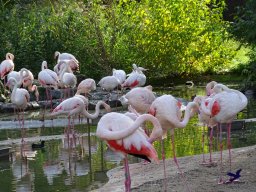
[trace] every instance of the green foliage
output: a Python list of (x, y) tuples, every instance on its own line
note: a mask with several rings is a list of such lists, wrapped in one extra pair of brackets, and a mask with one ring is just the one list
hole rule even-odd
[(12, 52), (15, 56), (16, 71), (25, 66), (37, 74), (40, 70), (41, 62), (46, 59), (51, 69), (55, 63), (53, 56), (54, 51), (69, 52), (75, 55), (80, 62), (81, 73), (97, 80), (103, 76), (111, 74), (111, 68), (121, 68), (129, 72), (133, 62), (150, 69), (148, 76), (166, 77), (172, 74), (183, 75), (197, 73), (216, 72), (228, 70), (232, 67), (232, 60), (235, 55), (236, 51), (228, 42), (229, 35), (226, 29), (228, 24), (222, 20), (222, 13), (225, 6), (224, 1), (205, 1), (183, 0), (174, 1), (160, 0), (129, 1), (125, 0), (104, 2), (100, 1), (66, 1), (62, 0), (54, 1), (33, 1), (25, 0), (18, 3), (8, 2), (2, 4), (0, 15), (2, 19), (0, 23), (1, 40), (0, 54), (3, 58), (7, 52)]
[(249, 43), (255, 45), (256, 45), (256, 30), (255, 32), (256, 24), (256, 11), (255, 13), (256, 7), (256, 1), (252, 0), (247, 0), (244, 7), (237, 7), (237, 14), (234, 19), (236, 19), (235, 20), (231, 28), (231, 30), (236, 37), (240, 40), (245, 43)]
[(234, 54), (234, 50), (230, 49), (227, 45), (228, 32), (224, 28), (228, 25), (223, 21), (221, 16), (224, 6), (220, 4), (215, 6), (209, 7), (209, 2), (193, 1), (194, 0), (186, 1), (171, 1), (157, 0), (151, 1), (147, 0), (139, 3), (133, 2), (125, 5), (121, 4), (116, 8), (118, 19), (117, 23), (121, 23), (121, 27), (119, 32), (121, 37), (117, 39), (122, 41), (116, 43), (120, 46), (124, 45), (130, 50), (129, 57), (144, 66), (153, 70), (155, 75), (160, 76), (175, 73), (180, 74), (213, 71), (218, 71), (224, 67), (229, 67), (232, 58)]

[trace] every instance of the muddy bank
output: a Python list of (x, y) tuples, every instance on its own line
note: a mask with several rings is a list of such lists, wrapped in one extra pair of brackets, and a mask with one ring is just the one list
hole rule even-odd
[[(194, 192), (213, 192), (217, 191), (224, 192), (234, 191), (239, 192), (252, 191), (256, 191), (256, 173), (255, 175), (256, 168), (255, 164), (256, 160), (256, 146), (251, 146), (249, 147), (233, 149), (232, 152), (232, 173), (239, 169), (242, 168), (241, 174), (240, 183), (235, 183), (219, 185), (217, 184), (218, 182), (220, 166), (219, 158), (220, 152), (213, 153), (213, 159), (217, 162), (217, 166), (213, 167), (206, 167), (199, 164), (203, 157), (200, 155), (191, 156), (178, 158), (180, 166), (183, 171), (190, 190)], [(159, 165), (154, 163), (143, 165), (142, 163), (130, 164), (130, 170), (132, 182), (132, 191), (137, 192), (151, 192), (164, 191), (164, 183), (163, 164), (161, 160)], [(106, 192), (121, 192), (125, 191), (124, 186), (124, 172), (123, 167), (118, 167), (108, 172), (109, 182), (101, 188), (93, 191)], [(172, 159), (168, 159), (166, 162), (167, 168), (167, 191), (176, 191), (174, 192), (188, 191), (181, 177), (177, 172), (177, 169)], [(223, 155), (223, 170), (222, 175), (225, 180), (229, 179), (227, 175), (226, 175), (229, 170), (228, 157), (228, 151), (224, 151)]]

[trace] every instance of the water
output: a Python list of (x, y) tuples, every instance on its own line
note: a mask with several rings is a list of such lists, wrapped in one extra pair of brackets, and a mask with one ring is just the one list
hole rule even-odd
[[(0, 157), (0, 170), (1, 186), (0, 190), (5, 192), (12, 191), (89, 191), (98, 188), (108, 181), (106, 171), (122, 164), (122, 159), (106, 147), (105, 143), (101, 142), (95, 135), (96, 126), (87, 127), (85, 119), (80, 125), (77, 119), (75, 122), (76, 138), (70, 137), (69, 139), (63, 134), (68, 121), (60, 118), (53, 121), (47, 121), (43, 124), (40, 120), (29, 120), (25, 122), (25, 141), (25, 145), (20, 145), (21, 130), (13, 114), (1, 114), (0, 137), (0, 146), (11, 146), (13, 152), (8, 156)], [(202, 154), (202, 135), (205, 131), (205, 142), (204, 153), (208, 153), (209, 149), (209, 130), (198, 123), (197, 118), (193, 117), (186, 128), (175, 131), (176, 156), (184, 156), (198, 154)], [(255, 122), (250, 122), (242, 124), (239, 122), (238, 129), (232, 129), (232, 136), (231, 140), (233, 148), (242, 147), (256, 144), (256, 137)], [(181, 86), (168, 90), (153, 90), (160, 94), (167, 93), (183, 99), (179, 99), (185, 104), (194, 94), (204, 94), (204, 88), (200, 87), (189, 89)], [(253, 97), (249, 96), (249, 103), (247, 109), (238, 115), (238, 119), (246, 119), (255, 117), (255, 109), (256, 102)], [(31, 150), (31, 144), (40, 140), (41, 139), (46, 141), (45, 147), (36, 151)], [(169, 135), (165, 142), (166, 158), (170, 158), (173, 156), (171, 148), (170, 137)], [(26, 113), (26, 119), (36, 119), (41, 112)], [(213, 142), (213, 151), (217, 151), (218, 147), (217, 132), (215, 131)], [(154, 144), (161, 159), (161, 147), (159, 141)], [(129, 157), (131, 162), (140, 162), (140, 160), (134, 157)], [(224, 141), (224, 148), (226, 148), (226, 134), (225, 130), (223, 135)], [(87, 134), (90, 129), (90, 136)], [(27, 158), (21, 157), (26, 155)]]

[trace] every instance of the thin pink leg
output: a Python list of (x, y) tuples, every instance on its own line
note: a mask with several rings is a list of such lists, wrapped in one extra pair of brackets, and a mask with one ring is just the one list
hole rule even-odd
[(209, 145), (210, 156), (209, 163), (212, 163), (212, 146), (213, 132), (213, 127), (209, 128), (211, 129), (210, 134), (210, 147)]
[(124, 159), (125, 173), (125, 190), (126, 192), (130, 192), (131, 190), (131, 181), (129, 169), (128, 160), (128, 158), (126, 154)]
[(187, 190), (188, 191), (190, 192), (191, 191), (188, 185), (184, 175), (182, 171), (181, 170), (176, 157), (175, 146), (175, 139), (174, 134), (175, 133), (171, 134), (172, 149), (173, 151), (174, 161), (180, 173), (184, 183), (185, 183)]
[(222, 173), (223, 171), (222, 158), (223, 145), (222, 140), (222, 124), (220, 123), (218, 123), (219, 129), (219, 140), (220, 144), (219, 142), (220, 150), (220, 171), (219, 180), (218, 184), (223, 184)]

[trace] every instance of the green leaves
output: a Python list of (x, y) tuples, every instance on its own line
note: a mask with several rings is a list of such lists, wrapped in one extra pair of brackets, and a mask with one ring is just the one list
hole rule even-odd
[(111, 74), (112, 68), (121, 68), (129, 72), (133, 62), (150, 69), (147, 75), (163, 77), (173, 74), (184, 74), (212, 72), (216, 72), (224, 68), (230, 68), (234, 54), (233, 47), (228, 46), (227, 40), (229, 37), (226, 29), (228, 25), (222, 19), (222, 12), (224, 8), (223, 1), (219, 1), (219, 4), (209, 1), (179, 0), (174, 1), (164, 0), (124, 1), (110, 1), (104, 4), (100, 1), (60, 1), (25, 4), (21, 6), (12, 6), (8, 9), (4, 7), (0, 12), (1, 18), (6, 18), (0, 21), (1, 41), (3, 45), (0, 49), (0, 54), (4, 56), (6, 52), (14, 52), (17, 69), (27, 65), (33, 72), (38, 72), (42, 61), (47, 60), (51, 69), (55, 63), (53, 56), (54, 51), (69, 52), (75, 55), (81, 63), (80, 69), (86, 76), (98, 79), (105, 75)]

